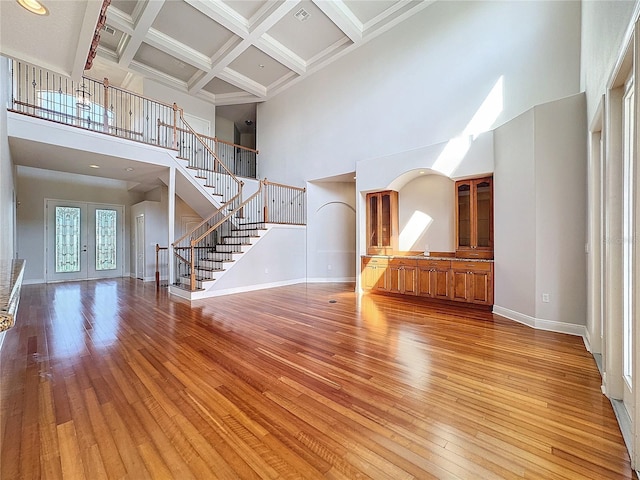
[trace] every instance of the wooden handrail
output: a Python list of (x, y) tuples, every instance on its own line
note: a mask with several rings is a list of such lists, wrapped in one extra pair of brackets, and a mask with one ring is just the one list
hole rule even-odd
[(232, 146), (238, 148), (249, 151), (259, 154), (258, 150), (254, 149), (244, 146), (223, 140), (219, 139), (216, 137), (213, 138), (217, 142)]
[[(223, 140), (222, 140), (217, 137), (213, 137), (208, 135), (202, 134), (198, 134), (203, 138), (211, 140), (215, 142), (221, 143), (252, 152), (259, 154), (258, 150)], [(158, 119), (158, 127), (172, 127), (172, 125), (163, 122)], [(177, 130), (183, 132), (190, 133), (189, 129), (185, 129), (178, 127)]]
[[(16, 100), (13, 100), (14, 104), (29, 108), (37, 109), (50, 114), (58, 116), (62, 116), (68, 119), (75, 120), (82, 122), (87, 122), (87, 118), (80, 117), (73, 115), (32, 104)], [(40, 116), (13, 109), (7, 109), (9, 111), (36, 118), (38, 118), (60, 124), (69, 125), (69, 124), (54, 119), (44, 118)], [(132, 135), (143, 136), (143, 133), (115, 126), (108, 125), (108, 129), (118, 131)], [(91, 129), (84, 127), (81, 125), (70, 125), (76, 127), (101, 133), (111, 134), (110, 132), (106, 132), (100, 129)], [(91, 122), (96, 125), (103, 126), (100, 122)]]
[(296, 190), (304, 192), (306, 192), (306, 187), (298, 187), (269, 181), (266, 179), (264, 179), (265, 185), (269, 185)]

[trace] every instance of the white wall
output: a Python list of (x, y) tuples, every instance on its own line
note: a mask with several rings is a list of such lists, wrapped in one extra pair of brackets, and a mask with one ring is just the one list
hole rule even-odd
[(233, 268), (224, 273), (207, 293), (217, 295), (246, 291), (304, 282), (306, 278), (306, 261), (305, 257), (306, 231), (305, 227), (284, 225), (273, 225), (256, 244), (235, 262)]
[[(130, 245), (130, 206), (143, 200), (143, 193), (129, 192), (126, 182), (121, 181), (19, 166), (17, 170), (18, 201), (17, 220), (18, 255), (26, 260), (25, 282), (41, 282), (45, 280), (44, 259), (45, 236), (44, 232), (45, 212), (45, 198), (124, 205), (125, 209), (124, 230), (124, 245)], [(129, 249), (125, 248), (124, 255), (125, 274), (129, 275), (130, 257)]]
[(216, 123), (215, 106), (212, 104), (189, 95), (172, 89), (153, 80), (146, 78), (144, 80), (144, 96), (170, 105), (175, 103), (187, 113), (210, 121), (211, 129), (212, 133), (216, 131)]
[(605, 93), (606, 83), (613, 72), (615, 63), (621, 55), (621, 49), (625, 44), (625, 36), (629, 33), (628, 28), (640, 4), (638, 1), (616, 0), (612, 1), (596, 0), (585, 0), (581, 2), (582, 8), (581, 78), (581, 90), (586, 91), (587, 99), (587, 117), (590, 122), (595, 114), (600, 97)]
[[(538, 106), (496, 130), (494, 139), (496, 156), (494, 181), (495, 229), (495, 296), (494, 311), (540, 328), (557, 329), (571, 333), (584, 333), (582, 326), (586, 324), (586, 267), (585, 252), (586, 230), (586, 177), (587, 157), (585, 96), (581, 94)], [(548, 303), (542, 301), (542, 294), (548, 294), (551, 299)]]
[(494, 198), (494, 255), (495, 293), (494, 304), (499, 307), (531, 317), (535, 317), (535, 267), (536, 228), (534, 130), (534, 113), (532, 109), (500, 127), (494, 133), (495, 149)]
[(454, 204), (455, 182), (448, 178), (440, 175), (431, 175), (423, 174), (408, 183), (398, 192), (399, 214), (399, 230), (400, 234), (399, 251), (424, 251), (427, 245), (431, 252), (451, 252), (455, 250), (455, 226), (454, 222), (455, 212)]
[(354, 281), (356, 274), (356, 204), (355, 182), (310, 182), (307, 186), (307, 257), (308, 261), (307, 274), (309, 281)]
[(503, 77), (503, 108), (493, 124), (499, 125), (537, 104), (576, 93), (579, 89), (580, 33), (580, 2), (435, 2), (435, 3), (393, 29), (257, 107), (261, 175), (279, 182), (303, 185), (305, 180), (321, 178), (353, 171), (357, 161), (411, 150), (448, 141), (462, 133), (499, 79)]
[[(581, 94), (535, 107), (535, 164), (536, 208), (536, 318), (582, 325), (586, 325), (586, 256), (585, 249), (587, 209), (587, 141), (586, 106), (585, 97)], [(550, 293), (550, 302), (544, 303), (541, 296), (545, 293)]]
[(220, 139), (228, 142), (235, 143), (234, 141), (235, 133), (234, 129), (235, 127), (233, 121), (218, 116), (216, 119), (216, 123), (215, 136)]
[[(15, 174), (8, 142), (7, 133), (7, 112), (5, 107), (10, 96), (10, 83), (4, 81), (0, 83), (0, 226), (0, 261), (3, 261), (14, 258), (15, 209), (15, 196), (14, 198), (15, 185), (14, 178)], [(5, 57), (0, 57), (0, 78), (8, 78), (8, 61)]]

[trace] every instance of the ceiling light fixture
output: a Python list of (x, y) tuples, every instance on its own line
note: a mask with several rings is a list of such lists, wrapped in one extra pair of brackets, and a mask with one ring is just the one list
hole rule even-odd
[(126, 167), (128, 168), (125, 168), (125, 171), (129, 172), (134, 171), (134, 168), (130, 167)]
[(94, 164), (90, 164), (89, 167), (94, 169), (98, 169), (101, 167), (98, 165)]
[(76, 91), (76, 106), (83, 110), (91, 110), (91, 101), (90, 99), (91, 95), (87, 87), (83, 82)]
[(17, 0), (18, 4), (30, 12), (38, 15), (45, 16), (49, 14), (48, 9), (37, 0)]

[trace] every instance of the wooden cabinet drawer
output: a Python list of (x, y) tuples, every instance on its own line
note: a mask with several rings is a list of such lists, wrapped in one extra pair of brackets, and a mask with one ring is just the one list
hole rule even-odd
[(450, 270), (452, 262), (448, 260), (418, 260), (418, 266), (423, 269)]
[(362, 260), (363, 266), (371, 265), (386, 266), (388, 265), (388, 259), (383, 257), (362, 257)]
[(487, 272), (492, 270), (493, 263), (487, 262), (461, 261), (451, 261), (452, 269), (458, 271), (480, 271)]
[(417, 260), (413, 259), (412, 259), (393, 258), (389, 260), (389, 266), (394, 267), (401, 267), (403, 266), (408, 267), (415, 267), (417, 263)]

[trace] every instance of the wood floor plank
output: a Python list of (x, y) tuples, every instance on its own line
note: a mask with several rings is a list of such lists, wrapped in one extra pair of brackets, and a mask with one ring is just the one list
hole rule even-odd
[(124, 278), (97, 281), (24, 286), (16, 326), (8, 330), (0, 356), (0, 478), (17, 479), (290, 479), (485, 479), (614, 480), (635, 478), (610, 402), (600, 392), (601, 380), (595, 364), (579, 337), (537, 331), (483, 311), (429, 304), (413, 299), (354, 294), (349, 284), (296, 285), (187, 303), (156, 291), (153, 284)]

